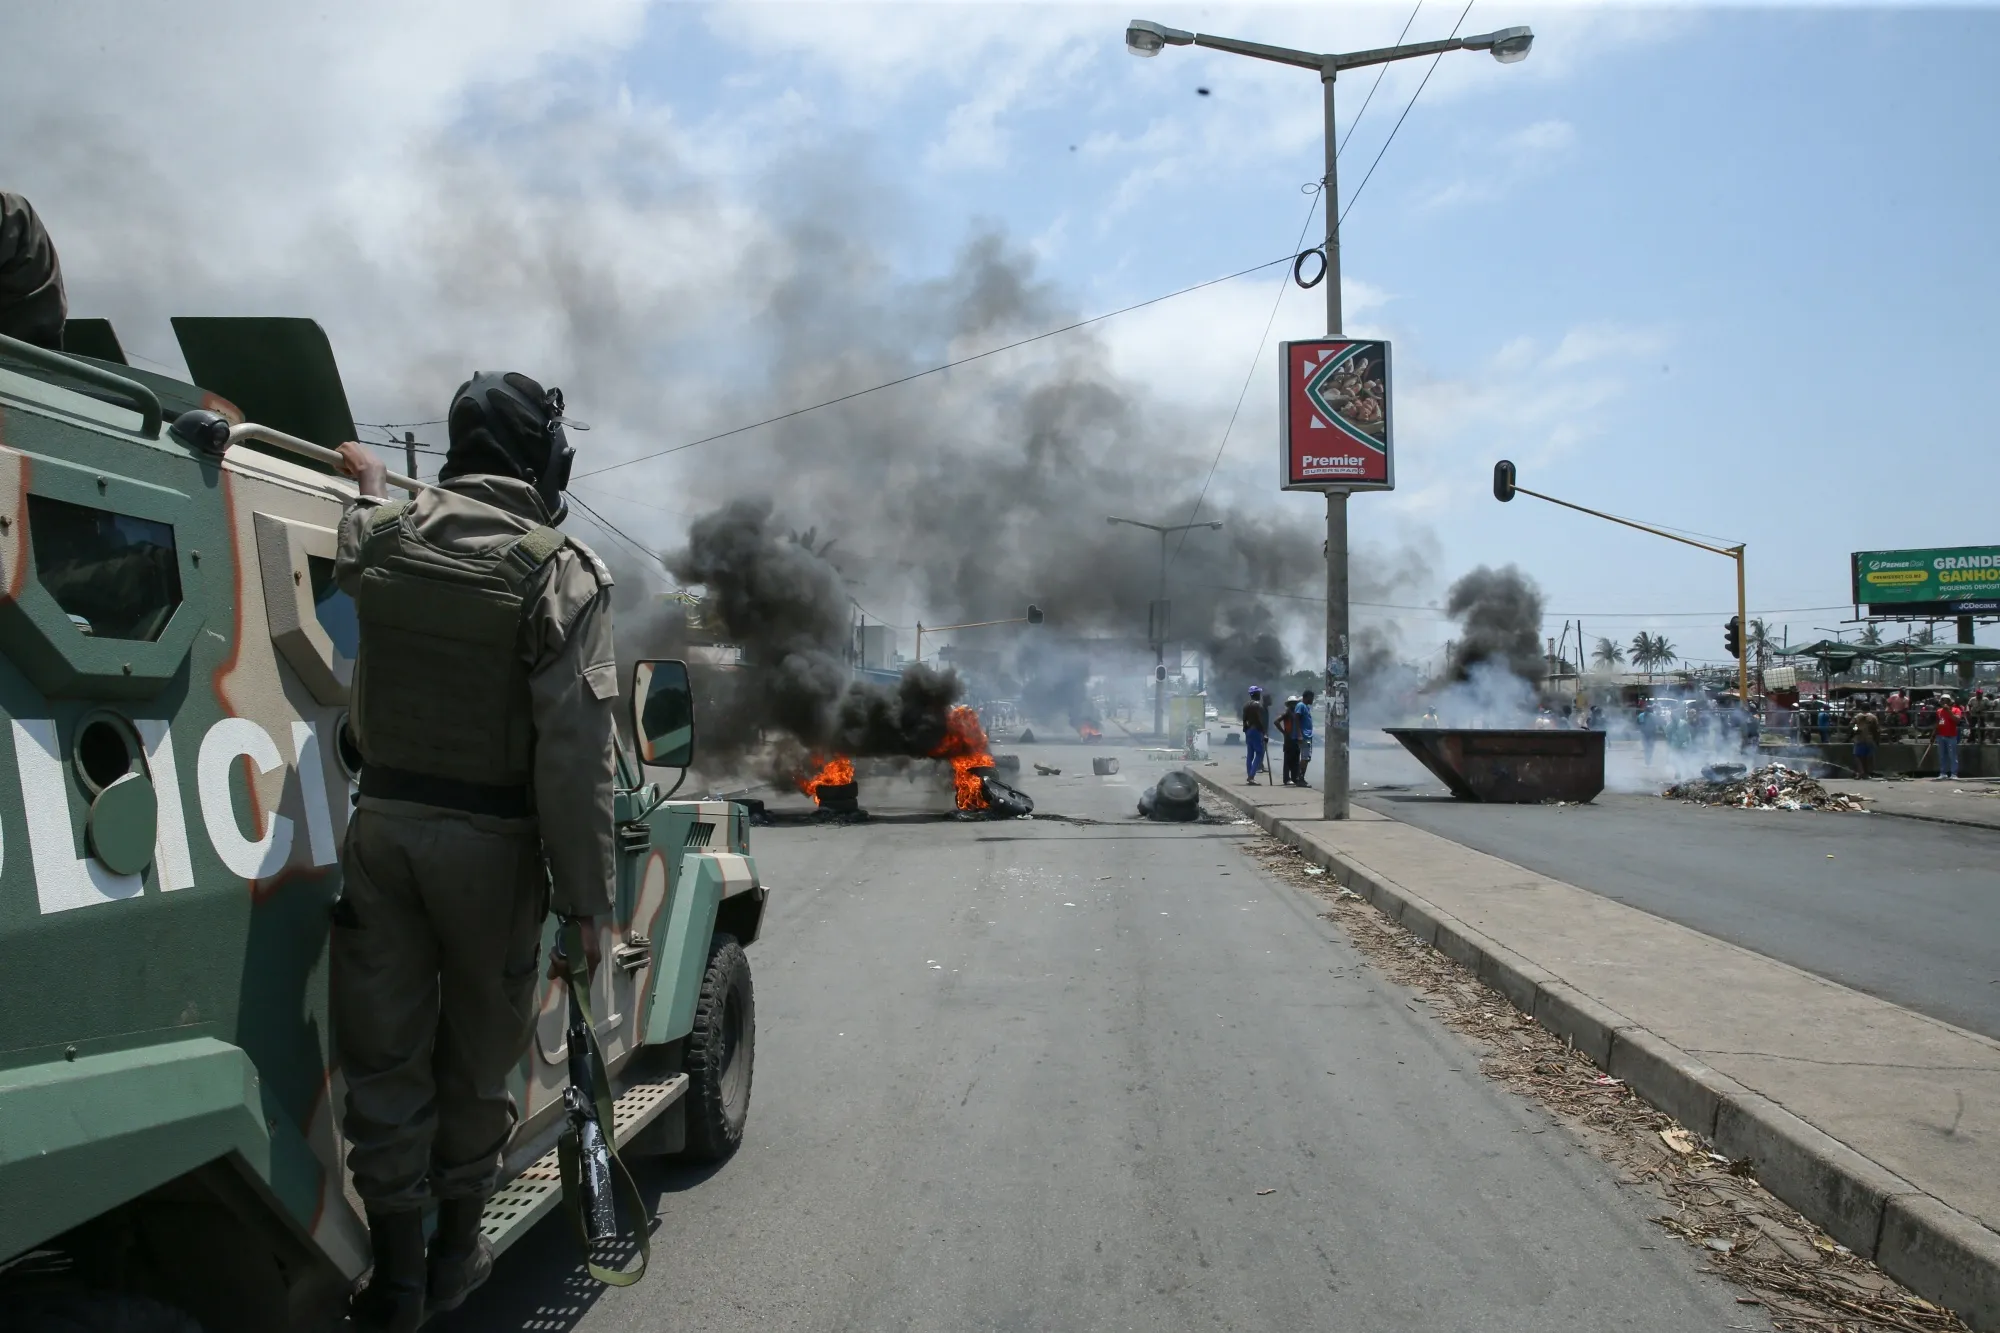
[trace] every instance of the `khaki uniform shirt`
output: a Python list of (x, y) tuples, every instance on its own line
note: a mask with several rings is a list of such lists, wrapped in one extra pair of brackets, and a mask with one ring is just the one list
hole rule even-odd
[[(546, 565), (546, 574), (525, 608), (519, 651), (528, 667), (535, 736), (532, 787), (542, 842), (552, 881), (551, 909), (563, 915), (598, 916), (611, 911), (614, 876), (617, 669), (612, 635), (611, 575), (594, 553), (571, 537)], [(546, 521), (547, 510), (538, 493), (523, 481), (495, 476), (466, 476), (422, 491), (411, 500), (410, 517), (418, 536), (436, 547), (474, 552), (504, 544)], [(363, 567), (360, 554), (367, 513), (383, 501), (361, 496), (344, 513), (339, 531), (335, 579), (351, 595), (358, 595)]]

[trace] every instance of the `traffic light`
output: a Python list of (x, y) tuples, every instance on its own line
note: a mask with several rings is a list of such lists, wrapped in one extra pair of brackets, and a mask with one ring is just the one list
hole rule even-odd
[(1740, 617), (1732, 616), (1725, 626), (1725, 648), (1732, 659), (1742, 658), (1742, 641)]
[(1155, 672), (1155, 676), (1156, 682), (1164, 682), (1167, 677), (1167, 668), (1163, 665), (1156, 665)]
[(1503, 460), (1494, 465), (1493, 490), (1496, 500), (1507, 502), (1514, 498), (1516, 487), (1516, 467), (1511, 461)]

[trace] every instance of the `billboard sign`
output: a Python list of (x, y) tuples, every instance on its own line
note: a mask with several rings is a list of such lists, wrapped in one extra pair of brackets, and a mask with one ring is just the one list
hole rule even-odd
[(1281, 342), (1281, 489), (1290, 490), (1344, 491), (1393, 489), (1389, 343), (1380, 340), (1323, 339)]
[(1941, 616), (2000, 613), (2000, 546), (1857, 552), (1851, 556), (1853, 603), (1867, 607), (1872, 616)]

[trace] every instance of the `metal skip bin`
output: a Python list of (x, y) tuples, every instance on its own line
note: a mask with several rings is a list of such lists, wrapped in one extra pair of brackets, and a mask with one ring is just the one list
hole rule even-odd
[(1586, 730), (1511, 729), (1456, 729), (1415, 727), (1385, 729), (1461, 799), (1492, 803), (1588, 802), (1604, 789), (1605, 732)]

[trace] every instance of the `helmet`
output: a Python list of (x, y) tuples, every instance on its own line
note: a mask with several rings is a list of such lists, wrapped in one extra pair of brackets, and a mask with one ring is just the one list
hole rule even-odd
[(575, 455), (564, 427), (588, 428), (584, 423), (565, 420), (563, 394), (559, 388), (546, 389), (524, 374), (477, 372), (454, 395), (448, 415), (449, 452), (439, 475), (440, 482), (471, 474), (513, 476), (534, 486), (547, 506), (552, 524), (559, 524), (568, 512), (564, 495)]

